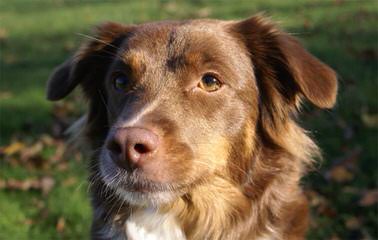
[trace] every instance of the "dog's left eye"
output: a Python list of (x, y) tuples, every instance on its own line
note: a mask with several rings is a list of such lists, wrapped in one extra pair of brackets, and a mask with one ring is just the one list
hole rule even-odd
[(198, 87), (208, 92), (212, 92), (216, 91), (221, 88), (222, 84), (217, 78), (210, 74), (205, 74), (202, 78), (198, 85)]
[(126, 91), (128, 89), (129, 85), (129, 80), (127, 76), (123, 74), (119, 74), (113, 78), (113, 84), (115, 89), (121, 91)]

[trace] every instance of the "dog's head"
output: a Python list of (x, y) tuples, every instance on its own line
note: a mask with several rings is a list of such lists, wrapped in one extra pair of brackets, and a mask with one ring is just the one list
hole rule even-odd
[(326, 109), (334, 105), (337, 87), (335, 72), (311, 55), (291, 36), (281, 31), (259, 16), (242, 21), (196, 20), (176, 22), (162, 22), (128, 26), (109, 22), (98, 27), (94, 37), (84, 44), (76, 54), (56, 69), (48, 83), (47, 95), (50, 100), (60, 100), (80, 84), (90, 102), (86, 126), (88, 138), (95, 148), (102, 147), (98, 160), (100, 175), (104, 182), (133, 204), (158, 203), (169, 201), (189, 191), (191, 187), (211, 181), (212, 176), (219, 175), (235, 182), (245, 178), (258, 145), (267, 138), (285, 131), (283, 127), (302, 99), (307, 99), (315, 105)]

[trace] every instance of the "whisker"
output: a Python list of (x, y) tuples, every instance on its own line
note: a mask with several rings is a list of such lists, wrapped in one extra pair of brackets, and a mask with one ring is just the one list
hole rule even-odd
[(108, 106), (102, 93), (101, 90), (98, 90), (98, 92), (102, 101), (104, 105), (107, 110), (108, 113), (112, 113), (111, 112)]
[(113, 47), (114, 49), (118, 50), (120, 49), (116, 46), (101, 39), (97, 38), (96, 37), (81, 33), (75, 33), (78, 35), (82, 37), (83, 37), (99, 42), (105, 44), (107, 46)]

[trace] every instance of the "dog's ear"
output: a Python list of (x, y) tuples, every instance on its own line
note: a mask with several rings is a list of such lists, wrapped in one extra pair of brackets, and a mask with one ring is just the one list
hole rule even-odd
[[(90, 85), (94, 86), (105, 74), (107, 66), (111, 63), (112, 59), (117, 53), (118, 47), (132, 30), (133, 26), (117, 24), (118, 23), (107, 22), (96, 27), (95, 30), (94, 36), (85, 36), (89, 38), (89, 40), (83, 44), (79, 50), (69, 59), (56, 68), (49, 78), (47, 85), (47, 98), (53, 101), (62, 99), (66, 96), (80, 83), (91, 81)], [(86, 88), (87, 92), (89, 90), (91, 88)]]
[(302, 47), (298, 40), (286, 33), (278, 29), (274, 24), (260, 16), (254, 16), (250, 18), (239, 22), (232, 23), (232, 32), (237, 33), (237, 37), (241, 39), (248, 49), (254, 69), (257, 81), (263, 92), (262, 94), (268, 99), (277, 98), (278, 93), (281, 99), (288, 103), (297, 104), (299, 97), (303, 96), (312, 103), (317, 106), (323, 108), (330, 108), (335, 104), (337, 91), (337, 78), (335, 72), (329, 67), (313, 56)]

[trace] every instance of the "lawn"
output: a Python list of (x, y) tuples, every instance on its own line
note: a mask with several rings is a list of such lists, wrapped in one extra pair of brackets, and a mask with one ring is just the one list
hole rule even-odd
[(312, 207), (312, 221), (308, 239), (378, 239), (378, 157), (378, 61), (378, 1), (318, 0), (296, 0), (212, 1), (197, 0), (187, 1), (88, 1), (6, 0), (0, 2), (0, 189), (0, 239), (87, 239), (91, 216), (86, 181), (86, 158), (76, 151), (67, 156), (63, 154), (66, 147), (62, 137), (64, 129), (85, 109), (85, 103), (77, 93), (61, 103), (52, 103), (45, 100), (45, 84), (49, 74), (54, 67), (72, 54), (83, 38), (79, 33), (90, 34), (90, 28), (96, 24), (106, 20), (134, 23), (163, 19), (207, 18), (240, 19), (262, 11), (279, 22), (282, 27), (297, 36), (312, 53), (334, 68), (338, 72), (340, 83), (338, 103), (334, 110), (321, 111), (309, 106), (304, 107), (301, 124), (311, 131), (324, 152), (324, 159), (315, 171), (302, 181)]

